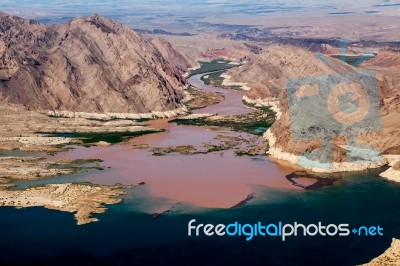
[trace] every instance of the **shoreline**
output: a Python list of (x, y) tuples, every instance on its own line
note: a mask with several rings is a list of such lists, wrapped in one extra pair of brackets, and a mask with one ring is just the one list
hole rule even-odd
[(98, 221), (97, 218), (92, 217), (92, 214), (106, 213), (107, 209), (105, 205), (117, 204), (123, 200), (119, 196), (126, 194), (125, 189), (133, 188), (129, 186), (115, 185), (109, 186), (84, 183), (72, 184), (74, 183), (65, 183), (63, 184), (51, 184), (31, 187), (20, 190), (6, 189), (0, 190), (0, 206), (20, 208), (37, 207), (43, 207), (47, 209), (55, 210), (73, 213), (77, 223), (77, 225), (81, 225)]
[[(64, 118), (78, 118), (93, 119), (102, 120), (106, 121), (116, 119), (130, 119), (134, 120), (147, 119), (156, 119), (171, 118), (186, 114), (190, 111), (188, 109), (185, 105), (183, 107), (168, 111), (154, 111), (147, 113), (91, 113), (83, 112), (61, 111), (47, 111), (41, 113), (48, 116)], [(183, 103), (184, 101), (188, 99), (184, 99)]]
[[(102, 204), (115, 204), (121, 201), (119, 196), (125, 194), (124, 189), (128, 186), (106, 186), (82, 183), (76, 184), (54, 184), (29, 188), (22, 190), (15, 190), (4, 187), (0, 192), (0, 206), (12, 206), (18, 208), (41, 206), (45, 208), (74, 213), (78, 225), (98, 221), (90, 215), (94, 213), (102, 213), (107, 210)], [(99, 114), (76, 112), (51, 112), (46, 114), (59, 117), (75, 118), (96, 119), (124, 128), (130, 124), (123, 121), (107, 121), (115, 119), (134, 119), (167, 118), (178, 116), (182, 119), (204, 118), (213, 116), (213, 114), (188, 114), (188, 108), (185, 106), (176, 110), (161, 113), (155, 112), (144, 114), (133, 114), (113, 113)], [(334, 167), (327, 169), (312, 168), (307, 169), (315, 173), (330, 173), (354, 171), (360, 171), (371, 168), (377, 168), (389, 163), (393, 168), (398, 160), (400, 160), (400, 155), (383, 157), (382, 161), (375, 164), (367, 163), (362, 164), (358, 163), (334, 163)], [(300, 156), (286, 152), (276, 146), (276, 139), (270, 128), (263, 135), (263, 139), (269, 143), (269, 150), (267, 154), (274, 159), (286, 161), (300, 167), (298, 163)], [(280, 120), (283, 114), (281, 109), (279, 100), (274, 98), (260, 99), (251, 99), (247, 96), (243, 96), (242, 101), (246, 107), (252, 109), (247, 104), (257, 107), (269, 107), (275, 114), (276, 120)], [(400, 175), (394, 178), (395, 174), (399, 174), (400, 172), (391, 168), (380, 175), (389, 180), (400, 182)], [(56, 139), (57, 143), (67, 141), (64, 139)], [(161, 153), (177, 152), (174, 150), (170, 151), (166, 150)], [(188, 151), (182, 151), (183, 155)], [(74, 196), (69, 198), (70, 193)], [(182, 115), (189, 115), (184, 117)]]
[(380, 176), (387, 179), (387, 180), (396, 182), (400, 182), (400, 155), (393, 155), (391, 156), (386, 156), (389, 157), (393, 157), (391, 161), (389, 163), (390, 168), (387, 170), (381, 173)]
[[(381, 155), (381, 160), (377, 162), (354, 162), (356, 163), (348, 162), (333, 162), (332, 167), (328, 168), (319, 168), (315, 167), (307, 168), (302, 167), (299, 163), (301, 156), (284, 151), (282, 149), (275, 146), (276, 142), (276, 138), (270, 129), (264, 134), (264, 138), (269, 142), (270, 148), (268, 152), (269, 156), (273, 157), (274, 159), (286, 161), (293, 164), (315, 173), (330, 173), (351, 172), (364, 171), (364, 170), (380, 168), (386, 165), (392, 166), (400, 160), (400, 155)], [(380, 176), (392, 181), (400, 182), (400, 171), (391, 168), (386, 171), (380, 174)], [(318, 162), (310, 161), (310, 163), (321, 164)]]
[(231, 76), (227, 74), (226, 75), (226, 71), (219, 76), (223, 78), (222, 86), (230, 87), (233, 86), (239, 86), (245, 91), (249, 91), (251, 89), (248, 85), (247, 87), (247, 83), (239, 82), (237, 82), (231, 81)]
[[(270, 128), (263, 135), (264, 138), (269, 144), (268, 156), (274, 159), (288, 162), (306, 170), (316, 173), (329, 173), (352, 172), (363, 171), (369, 169), (375, 169), (389, 164), (391, 168), (380, 174), (380, 176), (394, 182), (400, 182), (400, 171), (393, 168), (396, 163), (400, 162), (400, 155), (381, 155), (381, 159), (376, 162), (339, 162), (341, 163), (333, 162), (331, 167), (327, 168), (320, 168), (316, 167), (304, 168), (299, 163), (301, 156), (283, 150), (283, 149), (276, 146), (276, 139)], [(251, 99), (244, 95), (243, 100), (244, 102), (258, 106), (265, 106), (270, 107), (276, 114), (276, 121), (280, 119), (282, 115), (282, 112), (279, 106), (279, 101), (273, 98), (259, 99)], [(309, 161), (310, 164), (318, 165), (322, 163), (314, 161)]]
[(388, 266), (393, 265), (391, 266), (399, 265), (400, 263), (400, 240), (393, 237), (392, 241), (391, 246), (380, 255), (369, 262), (361, 265), (359, 266)]
[[(316, 173), (331, 173), (350, 172), (361, 171), (369, 169), (375, 169), (387, 165), (393, 166), (400, 159), (400, 155), (382, 155), (380, 160), (376, 162), (334, 162), (331, 167), (327, 168), (310, 167), (304, 168), (299, 163), (301, 156), (284, 151), (282, 148), (276, 147), (276, 139), (270, 128), (264, 133), (263, 137), (269, 144), (269, 151), (266, 153), (273, 159), (285, 161), (303, 169)], [(191, 117), (189, 110), (185, 104), (183, 107), (173, 110), (164, 112), (155, 112), (134, 114), (124, 113), (107, 113), (101, 114), (80, 112), (58, 111), (48, 111), (46, 114), (50, 116), (72, 118), (80, 118), (104, 120), (104, 121), (116, 119), (150, 119), (171, 118), (183, 116), (187, 116)], [(242, 97), (243, 102), (258, 107), (270, 107), (276, 114), (276, 121), (280, 119), (283, 113), (280, 107), (280, 103), (277, 98), (255, 99), (251, 99), (246, 96)], [(380, 174), (380, 176), (391, 181), (400, 182), (400, 171), (392, 168), (391, 168)], [(241, 86), (244, 91), (251, 89), (244, 83), (230, 82), (231, 77), (224, 72), (221, 76), (223, 79), (223, 84), (227, 86), (230, 85)], [(187, 92), (183, 103), (187, 102), (191, 100), (190, 96)], [(321, 163), (314, 161), (309, 161), (310, 165), (317, 165)], [(184, 74), (189, 75), (190, 71)], [(197, 118), (194, 114), (193, 116)], [(210, 114), (205, 115), (209, 116)]]
[(255, 100), (253, 99), (248, 98), (247, 96), (243, 96), (242, 100), (246, 103), (252, 105), (253, 105), (256, 107), (270, 107), (272, 111), (274, 111), (276, 114), (276, 120), (280, 119), (282, 115), (281, 109), (279, 107), (279, 103), (278, 99), (274, 98), (268, 98), (263, 100), (259, 98)]

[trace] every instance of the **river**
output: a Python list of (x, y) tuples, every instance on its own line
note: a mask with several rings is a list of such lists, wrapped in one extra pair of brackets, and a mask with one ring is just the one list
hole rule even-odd
[[(167, 129), (164, 133), (146, 135), (132, 139), (127, 143), (105, 147), (77, 147), (70, 151), (56, 155), (52, 159), (80, 159), (98, 158), (104, 161), (104, 165), (111, 168), (105, 171), (93, 173), (85, 176), (85, 180), (97, 184), (112, 184), (119, 183), (128, 185), (143, 182), (147, 184), (150, 196), (167, 199), (171, 201), (189, 203), (200, 207), (221, 208), (229, 208), (243, 200), (259, 186), (273, 188), (298, 190), (285, 177), (294, 170), (278, 164), (270, 160), (265, 156), (251, 157), (234, 155), (234, 150), (194, 155), (169, 154), (165, 156), (153, 156), (151, 151), (131, 148), (135, 145), (141, 145), (145, 144), (151, 147), (163, 147), (185, 145), (201, 146), (207, 143), (216, 145), (215, 137), (220, 136), (238, 137), (255, 140), (261, 143), (265, 142), (262, 138), (250, 134), (227, 131), (213, 131), (203, 127), (183, 126), (168, 122), (168, 118), (150, 121), (150, 127)], [(216, 88), (205, 85), (200, 79), (204, 74), (191, 77), (188, 81), (194, 86), (205, 91), (224, 93), (226, 99), (218, 104), (194, 111), (197, 113), (217, 113), (223, 115), (233, 115), (249, 113), (253, 110), (242, 106), (242, 98), (245, 92)]]
[[(294, 186), (285, 177), (294, 170), (276, 163), (264, 156), (252, 157), (234, 155), (234, 150), (195, 155), (168, 154), (164, 156), (154, 156), (147, 149), (132, 149), (133, 145), (147, 144), (153, 147), (165, 147), (173, 145), (202, 145), (213, 141), (217, 135), (238, 136), (254, 139), (253, 135), (229, 131), (212, 131), (204, 127), (180, 126), (163, 119), (150, 121), (151, 126), (168, 129), (164, 133), (147, 135), (132, 139), (128, 142), (107, 147), (75, 147), (70, 151), (56, 155), (51, 159), (66, 158), (103, 158), (106, 170), (65, 176), (33, 182), (18, 182), (19, 187), (39, 184), (88, 181), (99, 184), (136, 184), (143, 181), (147, 184), (128, 191), (122, 203), (108, 206), (108, 213), (94, 215), (101, 221), (77, 227), (72, 214), (40, 208), (30, 208), (19, 210), (12, 208), (0, 208), (0, 259), (20, 262), (35, 262), (39, 265), (69, 265), (76, 259), (101, 265), (100, 260), (107, 260), (107, 264), (130, 265), (341, 265), (354, 265), (366, 262), (383, 252), (390, 244), (392, 237), (400, 237), (400, 212), (397, 204), (400, 200), (400, 185), (383, 180), (377, 176), (380, 170), (367, 171), (342, 175), (342, 181), (319, 190), (304, 190)], [(291, 238), (284, 242), (275, 237), (258, 237), (248, 242), (242, 237), (187, 237), (187, 224), (192, 219), (197, 219), (198, 223), (231, 223), (237, 221), (244, 223), (270, 222), (335, 223), (347, 223), (352, 226), (379, 225), (384, 228), (384, 236), (374, 237), (305, 237)], [(224, 92), (226, 99), (222, 103), (195, 111), (225, 114), (239, 114), (249, 112), (240, 102), (244, 92), (219, 89), (204, 85), (198, 75), (189, 79), (193, 85), (204, 90)], [(231, 208), (251, 195), (251, 200), (241, 207)], [(163, 213), (156, 219), (151, 215), (156, 212)], [(264, 141), (259, 136), (256, 141)]]

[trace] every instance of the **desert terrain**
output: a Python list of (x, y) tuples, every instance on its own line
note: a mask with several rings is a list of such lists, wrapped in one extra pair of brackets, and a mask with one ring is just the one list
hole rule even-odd
[[(314, 4), (273, 6), (215, 3), (200, 8), (207, 16), (177, 15), (176, 10), (185, 10), (185, 4), (172, 2), (170, 6), (160, 10), (144, 5), (139, 16), (127, 2), (116, 11), (111, 1), (106, 1), (93, 12), (71, 17), (71, 10), (82, 8), (80, 4), (60, 6), (47, 13), (38, 7), (20, 10), (18, 4), (8, 0), (1, 6), (6, 13), (0, 12), (0, 149), (2, 153), (0, 159), (0, 205), (19, 208), (40, 207), (73, 213), (78, 225), (99, 221), (91, 215), (106, 212), (107, 206), (121, 202), (124, 194), (138, 185), (101, 185), (89, 183), (50, 184), (21, 188), (15, 185), (22, 180), (43, 180), (76, 173), (102, 171), (106, 166), (96, 158), (83, 160), (54, 160), (50, 157), (77, 147), (108, 147), (150, 134), (168, 133), (169, 128), (158, 121), (203, 128), (211, 132), (226, 131), (247, 133), (252, 137), (216, 135), (210, 143), (161, 146), (133, 145), (132, 149), (148, 151), (158, 158), (174, 154), (188, 156), (218, 153), (223, 157), (225, 151), (233, 151), (235, 156), (266, 157), (295, 171), (304, 171), (306, 178), (319, 180), (331, 173), (364, 171), (370, 169), (383, 169), (379, 176), (391, 182), (400, 182), (400, 72), (400, 35), (398, 9), (395, 4), (370, 0), (350, 7), (342, 0), (331, 6), (325, 2), (315, 9)], [(358, 81), (373, 80), (376, 88), (372, 96), (376, 114), (363, 125), (364, 131), (353, 138), (346, 134), (354, 130), (352, 126), (338, 127), (336, 122), (317, 110), (325, 110), (330, 103), (318, 102), (316, 109), (301, 111), (296, 115), (314, 119), (305, 129), (293, 129), (293, 108), (301, 104), (289, 95), (288, 85), (292, 80), (320, 79), (325, 86), (330, 87), (347, 80), (348, 76), (356, 76)], [(200, 90), (188, 81), (197, 74), (205, 84), (243, 94), (240, 113), (221, 113), (207, 112), (209, 106), (225, 106), (230, 94)], [(396, 239), (389, 250), (366, 265), (396, 265), (399, 259)], [(366, 101), (363, 97), (346, 101), (356, 106)], [(318, 88), (305, 86), (303, 93), (318, 92)], [(318, 132), (329, 133), (330, 139), (318, 138)], [(312, 151), (325, 150), (317, 158)], [(375, 151), (364, 149), (362, 145), (370, 145)], [(357, 91), (358, 85), (350, 84), (349, 88)], [(252, 193), (243, 202), (253, 201)], [(17, 152), (27, 152), (30, 156), (20, 156)], [(329, 151), (322, 149), (328, 141)], [(283, 19), (282, 12), (291, 16)], [(319, 167), (327, 162), (330, 167)], [(164, 15), (153, 16), (154, 12)]]

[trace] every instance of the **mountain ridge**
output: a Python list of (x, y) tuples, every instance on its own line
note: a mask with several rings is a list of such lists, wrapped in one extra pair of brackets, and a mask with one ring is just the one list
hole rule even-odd
[[(348, 162), (347, 150), (348, 140), (345, 134), (340, 134), (332, 140), (332, 159), (335, 167), (326, 169), (327, 172), (363, 170), (367, 168), (375, 168), (386, 164), (392, 165), (400, 159), (400, 131), (398, 125), (400, 114), (400, 76), (396, 67), (398, 54), (383, 50), (379, 52), (375, 59), (371, 59), (356, 67), (344, 63), (334, 58), (326, 57), (326, 65), (314, 53), (299, 47), (289, 46), (280, 46), (276, 45), (266, 49), (259, 55), (240, 67), (225, 72), (233, 82), (243, 82), (250, 88), (246, 93), (246, 101), (253, 104), (259, 104), (269, 106), (273, 103), (278, 111), (277, 120), (265, 134), (265, 138), (269, 141), (270, 147), (269, 153), (272, 157), (298, 164), (300, 156), (308, 151), (321, 149), (321, 138), (297, 139), (293, 136), (292, 127), (292, 119), (289, 110), (289, 102), (286, 88), (288, 80), (302, 78), (323, 77), (327, 75), (345, 73), (359, 73), (360, 78), (365, 73), (374, 73), (379, 99), (379, 116), (382, 122), (382, 128), (374, 128), (369, 124), (364, 124), (365, 132), (357, 136), (358, 144), (371, 146), (381, 153), (381, 160), (375, 163), (360, 164)], [(321, 126), (327, 132), (335, 129), (333, 120), (316, 111), (312, 121), (315, 127)], [(333, 87), (336, 84), (334, 80), (329, 78), (323, 83)], [(316, 110), (326, 110), (326, 103), (322, 101)], [(325, 169), (312, 168), (314, 170), (325, 171)]]
[(8, 15), (3, 12), (0, 15), (0, 101), (4, 103), (21, 104), (27, 109), (36, 111), (49, 110), (102, 113), (107, 112), (130, 113), (144, 113), (152, 111), (167, 111), (182, 107), (183, 89), (187, 84), (182, 75), (192, 64), (166, 42), (157, 41), (158, 48), (149, 38), (144, 37), (120, 23), (96, 14), (86, 17), (77, 17), (63, 25), (46, 25), (30, 20)]

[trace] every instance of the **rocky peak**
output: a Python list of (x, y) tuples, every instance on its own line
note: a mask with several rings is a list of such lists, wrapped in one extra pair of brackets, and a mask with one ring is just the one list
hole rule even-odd
[(21, 104), (31, 110), (60, 110), (94, 112), (142, 112), (171, 110), (181, 106), (182, 90), (186, 83), (182, 75), (190, 65), (179, 52), (175, 51), (167, 42), (161, 42), (154, 45), (151, 40), (140, 35), (131, 29), (113, 20), (95, 14), (89, 17), (78, 17), (63, 25), (51, 26), (31, 22), (27, 20), (2, 13), (0, 19), (0, 36), (0, 101)]

